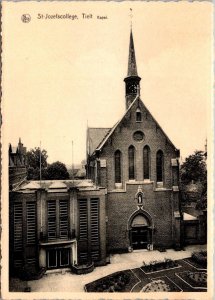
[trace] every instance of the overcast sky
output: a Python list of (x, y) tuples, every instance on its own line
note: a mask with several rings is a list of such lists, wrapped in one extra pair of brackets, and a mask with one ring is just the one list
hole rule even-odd
[[(141, 98), (176, 147), (180, 149), (183, 159), (197, 149), (204, 149), (205, 140), (207, 135), (207, 108), (210, 113), (212, 58), (212, 4), (208, 2), (138, 2), (134, 3), (124, 2), (119, 3), (109, 2), (87, 2), (83, 3), (73, 2), (39, 2), (23, 3), (10, 3), (3, 3), (3, 127), (3, 138), (5, 143), (17, 144), (20, 136), (27, 149), (39, 146), (40, 140), (43, 148), (47, 150), (49, 163), (58, 160), (68, 164), (72, 164), (72, 139), (74, 143), (74, 162), (79, 163), (86, 155), (86, 137), (87, 119), (89, 127), (112, 127), (125, 112), (125, 92), (123, 80), (127, 73), (130, 26), (129, 8), (133, 7), (133, 33), (138, 72), (141, 79)], [(64, 19), (37, 19), (38, 14), (64, 14), (77, 14), (78, 20)], [(31, 14), (31, 20), (28, 24), (20, 21), (23, 13)], [(93, 18), (83, 20), (82, 13), (92, 14)], [(98, 20), (96, 16), (108, 16), (105, 20)]]

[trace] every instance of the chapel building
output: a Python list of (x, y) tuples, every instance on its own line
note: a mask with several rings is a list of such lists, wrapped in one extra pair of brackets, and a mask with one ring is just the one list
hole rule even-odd
[(140, 79), (138, 75), (132, 31), (130, 32), (130, 39), (128, 65), (128, 72), (125, 80), (125, 99), (126, 109), (122, 118), (111, 128), (87, 128), (87, 176), (94, 181), (96, 185), (107, 188), (106, 212), (107, 218), (107, 252), (130, 251), (137, 249), (152, 249), (173, 247), (177, 249), (181, 248), (180, 233), (181, 217), (179, 195), (179, 151), (170, 140), (144, 104), (140, 97)]

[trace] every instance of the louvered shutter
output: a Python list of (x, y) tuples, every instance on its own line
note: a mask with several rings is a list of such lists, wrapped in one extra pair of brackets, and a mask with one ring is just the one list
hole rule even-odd
[(91, 204), (90, 208), (91, 214), (90, 213), (91, 231), (91, 257), (93, 261), (99, 260), (100, 255), (99, 238), (99, 204), (98, 199), (91, 199)]
[(56, 201), (48, 201), (48, 239), (51, 240), (56, 239)]
[(68, 201), (66, 200), (60, 200), (59, 205), (59, 226), (60, 238), (63, 239), (67, 239), (68, 237)]
[(80, 199), (79, 202), (79, 261), (82, 262), (86, 262), (88, 259), (88, 227), (87, 208), (87, 200), (85, 199)]
[(31, 202), (27, 202), (29, 203), (26, 203), (26, 211), (27, 231), (27, 245), (31, 245), (36, 243), (36, 203)]
[(17, 203), (19, 202), (15, 203), (14, 204), (14, 250), (15, 252), (20, 251), (22, 251), (23, 247), (23, 229), (22, 214), (23, 212), (22, 203)]

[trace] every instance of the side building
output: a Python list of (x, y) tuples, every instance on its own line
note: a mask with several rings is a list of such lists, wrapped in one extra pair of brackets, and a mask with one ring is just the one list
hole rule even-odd
[(91, 262), (95, 265), (104, 265), (106, 261), (106, 189), (97, 187), (89, 180), (58, 180), (50, 181), (32, 181), (24, 183), (15, 191), (10, 193), (10, 268), (11, 274), (19, 272), (23, 267), (29, 269), (34, 272), (42, 268), (47, 269), (52, 269), (70, 267)]

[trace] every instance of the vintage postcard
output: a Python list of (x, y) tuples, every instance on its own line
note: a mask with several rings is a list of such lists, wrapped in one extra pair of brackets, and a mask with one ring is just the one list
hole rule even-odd
[(2, 153), (2, 238), (1, 287), (2, 299), (214, 299), (213, 275), (213, 208), (213, 135), (213, 4), (208, 1), (120, 1), (2, 1), (2, 129), (1, 133)]

